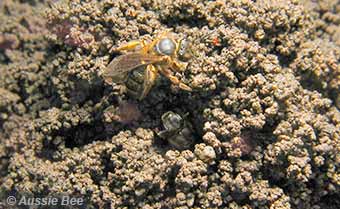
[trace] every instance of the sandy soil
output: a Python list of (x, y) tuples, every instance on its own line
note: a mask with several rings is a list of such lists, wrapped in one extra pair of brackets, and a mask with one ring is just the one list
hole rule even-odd
[[(226, 1), (140, 0), (38, 1), (1, 0), (0, 6), (0, 199), (4, 199), (13, 192), (40, 195), (66, 194), (85, 197), (90, 208), (333, 208), (340, 208), (340, 2), (336, 0), (305, 1), (237, 0)], [(142, 38), (151, 39), (162, 30), (171, 29), (176, 33), (188, 37), (198, 57), (189, 61), (185, 73), (176, 75), (192, 88), (193, 93), (180, 90), (162, 78), (143, 101), (136, 101), (122, 91), (123, 84), (105, 83), (102, 74), (109, 62), (117, 55), (109, 50), (128, 41)], [(192, 126), (195, 143), (190, 149), (178, 150), (156, 134), (163, 128), (161, 117), (167, 110), (183, 115), (188, 114), (185, 120)]]

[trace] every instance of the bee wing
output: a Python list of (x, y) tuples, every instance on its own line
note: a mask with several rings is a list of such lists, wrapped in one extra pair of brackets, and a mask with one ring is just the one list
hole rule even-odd
[(161, 56), (145, 54), (137, 53), (130, 53), (128, 54), (120, 55), (112, 60), (104, 71), (103, 73), (103, 77), (105, 81), (109, 83), (114, 82), (122, 82), (126, 79), (127, 75), (128, 72), (135, 69), (139, 67), (158, 62), (160, 62), (162, 57)]

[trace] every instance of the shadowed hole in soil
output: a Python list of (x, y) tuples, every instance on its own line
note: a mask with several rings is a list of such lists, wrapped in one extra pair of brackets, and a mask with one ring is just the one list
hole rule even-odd
[(320, 208), (327, 209), (339, 209), (340, 207), (340, 195), (339, 193), (337, 194), (329, 194), (325, 196), (322, 197), (320, 201), (320, 204), (318, 204), (322, 207)]
[(21, 0), (18, 2), (23, 3), (27, 3), (31, 5), (32, 6), (36, 6), (38, 1), (38, 4), (40, 2), (44, 2), (41, 0)]
[(161, 23), (165, 25), (170, 28), (172, 28), (178, 26), (187, 25), (191, 27), (195, 27), (202, 28), (202, 27), (207, 25), (208, 23), (208, 22), (205, 18), (201, 17), (197, 17), (191, 16), (193, 17), (188, 16), (190, 17), (184, 18), (170, 17), (166, 19), (161, 19)]
[(65, 140), (65, 145), (67, 148), (71, 148), (78, 147), (85, 145), (97, 140), (106, 138), (106, 135), (104, 131), (104, 125), (99, 122), (95, 124), (90, 124), (88, 125), (82, 124), (63, 131), (60, 131), (60, 136), (62, 136)]
[(101, 79), (97, 77), (96, 80), (94, 80), (92, 84), (89, 81), (81, 79), (81, 80), (77, 78), (70, 76), (69, 79), (70, 82), (74, 82), (74, 88), (72, 89), (68, 89), (68, 96), (72, 105), (76, 105), (77, 104), (81, 106), (83, 105), (90, 100), (94, 102), (94, 103), (98, 103), (103, 98), (103, 94), (105, 87), (103, 84), (103, 80), (102, 82)]
[(54, 144), (46, 138), (42, 140), (42, 148), (39, 152), (38, 150), (36, 155), (38, 158), (47, 159), (53, 162), (56, 162), (62, 160), (59, 156), (57, 158), (56, 155), (55, 155), (58, 150), (58, 146)]
[[(199, 106), (198, 101), (190, 97), (187, 92), (179, 90), (179, 92), (171, 93), (169, 89), (167, 90), (161, 90), (165, 95), (162, 101), (161, 100), (160, 108), (156, 109), (157, 104), (149, 109), (147, 111), (145, 114), (152, 115), (160, 124), (156, 127), (149, 127), (157, 130), (155, 131), (158, 132), (165, 129), (163, 122), (161, 120), (162, 115), (167, 112), (170, 111), (180, 115), (187, 125), (181, 127), (191, 127), (192, 136), (195, 140), (194, 144), (188, 149), (193, 150), (195, 144), (202, 143), (203, 123), (201, 120), (203, 120), (200, 115), (197, 115), (193, 112), (198, 110)], [(154, 141), (154, 145), (164, 151), (164, 155), (167, 150), (176, 150), (176, 148), (172, 147), (170, 143), (165, 139), (163, 139), (156, 135)], [(164, 81), (168, 84), (164, 88), (170, 88), (171, 83), (170, 85), (169, 81)], [(150, 100), (153, 96), (151, 91)], [(203, 114), (203, 109), (202, 109), (200, 114)]]
[[(284, 164), (279, 165), (275, 165), (267, 164), (260, 167), (261, 172), (263, 175), (263, 179), (264, 179), (268, 180), (270, 185), (274, 185), (283, 188), (285, 187), (287, 183), (286, 176), (277, 174), (284, 173), (283, 170), (284, 169), (288, 166), (286, 158), (282, 155), (283, 158), (278, 162), (284, 162)], [(263, 150), (266, 150), (266, 147), (271, 144), (275, 143), (276, 139), (277, 139), (273, 132), (274, 132), (276, 128), (280, 122), (279, 120), (275, 121), (269, 121), (267, 120), (263, 128), (254, 132), (249, 132), (252, 133), (252, 139), (254, 139), (256, 144), (257, 145), (261, 146)]]
[(147, 3), (142, 3), (142, 8), (143, 6), (145, 10), (156, 12), (155, 13), (160, 15), (160, 22), (165, 25), (169, 28), (174, 28), (175, 26), (186, 25), (193, 27), (200, 27), (200, 28), (206, 25), (208, 25), (209, 22), (199, 10), (193, 11), (194, 15), (190, 13), (187, 11), (192, 10), (191, 5), (185, 5), (186, 3), (187, 2), (183, 1), (183, 5), (180, 6), (180, 8), (175, 8), (171, 11), (169, 15), (162, 15), (163, 10), (157, 9), (153, 9), (152, 6)]
[[(101, 159), (102, 159), (102, 165), (104, 165), (104, 169), (103, 170), (104, 174), (106, 174), (106, 178), (109, 172), (114, 172), (115, 166), (115, 162), (113, 161), (111, 161), (111, 156), (110, 154), (106, 154), (104, 155), (103, 155)], [(108, 153), (117, 153), (121, 151), (122, 151), (122, 146), (117, 146), (117, 147), (109, 151), (111, 152)]]
[(277, 39), (274, 43), (274, 49), (269, 53), (275, 54), (279, 60), (280, 66), (284, 67), (282, 68), (287, 67), (297, 58), (297, 54), (296, 51), (292, 51), (289, 55), (286, 56), (281, 54), (277, 49), (282, 43), (278, 40)]
[(112, 133), (108, 134), (105, 130), (104, 124), (100, 120), (92, 124), (81, 124), (67, 129), (63, 128), (53, 133), (46, 137), (43, 141), (43, 147), (41, 151), (38, 155), (38, 157), (48, 159), (52, 161), (56, 161), (60, 160), (60, 153), (58, 153), (60, 150), (60, 146), (59, 148), (60, 143), (64, 143), (66, 148), (70, 148), (81, 147), (92, 142), (100, 140), (107, 140)]
[(287, 187), (289, 182), (285, 175), (277, 175), (280, 174), (285, 173), (284, 170), (284, 169), (288, 167), (288, 162), (285, 162), (285, 164), (277, 165), (268, 165), (262, 166), (260, 170), (263, 175), (263, 179), (269, 180), (268, 181), (270, 186), (274, 187), (275, 186), (282, 188), (285, 192), (285, 193), (289, 191)]
[(322, 82), (321, 78), (316, 77), (313, 73), (307, 72), (305, 73), (299, 73), (295, 76), (299, 76), (301, 78), (299, 81), (299, 82), (303, 88), (312, 92), (312, 91), (316, 91), (322, 95), (322, 97), (327, 98), (328, 98), (333, 101), (333, 104), (336, 104), (337, 96), (339, 90), (332, 88), (324, 88)]
[(249, 193), (247, 192), (243, 192), (239, 190), (236, 190), (231, 192), (231, 195), (235, 201), (236, 202), (240, 205), (251, 205), (251, 201), (249, 199)]
[(276, 54), (278, 58), (280, 65), (280, 66), (284, 67), (288, 67), (297, 57), (297, 55), (296, 51), (293, 51), (289, 56), (285, 56), (278, 54)]
[(168, 182), (165, 189), (164, 196), (165, 197), (169, 197), (167, 196), (174, 197), (176, 196), (176, 184), (175, 180), (180, 169), (180, 166), (175, 165), (177, 166), (172, 167), (169, 173), (168, 178), (167, 177)]
[(0, 160), (0, 177), (4, 177), (8, 175), (8, 168), (10, 160), (10, 158), (8, 157), (1, 157)]
[(267, 119), (265, 124), (264, 125), (262, 129), (257, 132), (256, 137), (259, 140), (257, 141), (263, 144), (263, 146), (274, 143), (274, 142), (276, 139), (276, 137), (273, 132), (274, 132), (280, 122), (280, 120), (271, 120)]
[(0, 63), (6, 65), (8, 65), (11, 61), (5, 53), (5, 51), (3, 48), (2, 50), (0, 45), (0, 62)]
[(109, 177), (109, 173), (114, 173), (116, 165), (114, 161), (111, 160), (111, 153), (118, 153), (123, 150), (121, 145), (119, 145), (110, 150), (106, 151), (104, 151), (104, 155), (103, 153), (100, 158), (101, 162), (102, 167), (103, 165), (102, 174), (94, 170), (91, 170), (90, 174), (91, 178), (95, 183), (97, 185), (101, 185), (102, 180), (107, 180)]
[(19, 23), (24, 27), (29, 30), (30, 30), (30, 26), (26, 19), (24, 18), (22, 18)]

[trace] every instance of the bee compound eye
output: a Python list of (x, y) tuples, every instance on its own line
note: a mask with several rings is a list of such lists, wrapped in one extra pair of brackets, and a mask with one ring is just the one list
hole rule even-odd
[(177, 114), (173, 114), (169, 119), (169, 123), (170, 123), (172, 128), (177, 129), (181, 127), (182, 120), (181, 116)]
[(186, 39), (182, 39), (180, 42), (179, 52), (178, 52), (180, 56), (184, 56), (184, 55), (186, 52), (188, 45), (188, 41)]
[(161, 39), (156, 46), (156, 49), (158, 53), (166, 55), (172, 55), (174, 52), (176, 48), (176, 46), (174, 42), (171, 39), (167, 38), (163, 38), (165, 39)]
[(180, 128), (182, 124), (182, 120), (181, 116), (173, 112), (169, 111), (162, 115), (162, 121), (165, 128), (169, 130), (176, 130)]

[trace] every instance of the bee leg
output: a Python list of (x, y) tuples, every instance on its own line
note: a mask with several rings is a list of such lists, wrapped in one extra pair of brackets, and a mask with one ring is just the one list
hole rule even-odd
[(148, 94), (155, 82), (158, 76), (158, 72), (154, 65), (150, 64), (149, 66), (148, 64), (145, 70), (144, 78), (143, 91), (139, 99), (141, 100)]
[(125, 44), (124, 44), (121, 46), (117, 48), (112, 49), (111, 51), (128, 51), (135, 50), (137, 46), (140, 46), (145, 47), (145, 45), (144, 41), (134, 40), (129, 42)]
[(159, 67), (159, 71), (166, 77), (174, 84), (176, 85), (180, 88), (187, 91), (192, 91), (192, 88), (181, 82), (178, 78), (171, 74), (171, 71), (168, 70), (163, 68)]
[(177, 72), (184, 72), (187, 66), (187, 64), (181, 63), (175, 60), (168, 56), (165, 56), (164, 58), (165, 62), (167, 62), (170, 68)]
[(171, 59), (172, 60), (169, 60), (171, 68), (172, 69), (173, 69), (178, 72), (184, 72), (187, 66), (187, 64), (180, 63), (175, 60)]
[(150, 50), (151, 49), (156, 45), (159, 40), (159, 38), (157, 38), (153, 40), (150, 44), (146, 45), (142, 48), (142, 53), (147, 54)]

